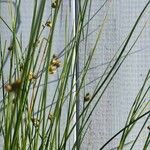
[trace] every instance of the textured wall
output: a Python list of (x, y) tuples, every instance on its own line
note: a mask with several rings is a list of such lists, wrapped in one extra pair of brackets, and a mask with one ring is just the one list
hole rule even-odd
[[(134, 99), (137, 94), (139, 89), (142, 85), (142, 84), (150, 66), (150, 60), (149, 62), (150, 52), (150, 44), (149, 42), (150, 38), (150, 34), (149, 21), (143, 33), (139, 40), (131, 51), (131, 55), (129, 55), (125, 61), (102, 98), (94, 112), (90, 120), (91, 122), (90, 126), (87, 132), (86, 137), (82, 146), (82, 150), (97, 150), (111, 137), (118, 131), (123, 127), (132, 103), (133, 103)], [(103, 72), (107, 65), (107, 64), (123, 41), (127, 36), (134, 24), (136, 19), (146, 4), (147, 0), (113, 0), (111, 4), (104, 7), (97, 15), (89, 25), (89, 32), (97, 28), (97, 26), (101, 24), (104, 16), (109, 6), (108, 17), (101, 41), (100, 41), (93, 59), (91, 66), (91, 68), (97, 66), (96, 68), (89, 71), (87, 79), (87, 83), (93, 80), (98, 78)], [(95, 42), (96, 34), (93, 34), (88, 38), (87, 47), (85, 50), (84, 43), (81, 48), (80, 55), (80, 65), (83, 64), (83, 59), (86, 51), (88, 52)], [(147, 12), (142, 19), (130, 43), (131, 44), (135, 39), (145, 22), (149, 17)], [(104, 0), (94, 0), (91, 7), (92, 11), (91, 16), (95, 13), (104, 2)], [(143, 138), (147, 136), (148, 130), (146, 129), (144, 134), (137, 143), (138, 143), (136, 148), (135, 146), (135, 150), (141, 150)], [(114, 147), (116, 147), (118, 142), (119, 136), (109, 144), (105, 149), (109, 150)], [(90, 91), (92, 92), (97, 80), (86, 87), (85, 91), (89, 92)], [(134, 135), (137, 135), (137, 131), (136, 129), (128, 140), (128, 142), (132, 140)], [(129, 149), (127, 146), (127, 150)]]

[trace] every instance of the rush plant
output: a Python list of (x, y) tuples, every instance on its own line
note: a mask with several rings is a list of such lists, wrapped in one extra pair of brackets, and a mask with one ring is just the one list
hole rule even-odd
[[(82, 41), (86, 41), (90, 35), (87, 29), (91, 21), (105, 5), (111, 3), (111, 0), (106, 0), (96, 13), (91, 17), (86, 18), (91, 12), (91, 4), (93, 0), (73, 1), (68, 1), (68, 7), (66, 12), (66, 18), (62, 20), (63, 6), (64, 0), (46, 1), (48, 0), (34, 0), (32, 20), (29, 39), (22, 38), (22, 33), (19, 32), (21, 20), (20, 8), (22, 5), (22, 0), (16, 0), (16, 2), (6, 1), (9, 9), (9, 14), (11, 19), (9, 24), (0, 14), (0, 23), (6, 26), (10, 34), (11, 41), (3, 38), (3, 34), (0, 35), (0, 90), (1, 101), (0, 110), (0, 128), (3, 139), (3, 148), (6, 150), (24, 150), (28, 149), (35, 150), (56, 150), (77, 149), (81, 149), (81, 145), (89, 124), (89, 119), (106, 90), (122, 64), (138, 40), (146, 25), (146, 22), (133, 43), (128, 47), (133, 35), (140, 20), (149, 7), (150, 1), (144, 7), (127, 37), (111, 59), (92, 92), (86, 91), (83, 97), (79, 96), (85, 86), (85, 82), (95, 51), (98, 51), (97, 46), (101, 41), (103, 35), (103, 31), (107, 23), (109, 7), (104, 16), (103, 20), (98, 29), (92, 32), (97, 32), (96, 40), (91, 49), (88, 49), (89, 53), (86, 54), (83, 67), (79, 70), (80, 46)], [(136, 123), (145, 116), (147, 116), (143, 125), (137, 136), (131, 145), (132, 150), (141, 132), (149, 118), (150, 112), (148, 109), (149, 103), (144, 101), (144, 97), (148, 94), (149, 90), (148, 79), (149, 81), (149, 72), (142, 87), (139, 92), (131, 109), (124, 128), (106, 142), (100, 149), (102, 149), (118, 135), (123, 133), (119, 144), (118, 149), (122, 150), (126, 143), (126, 139)], [(54, 43), (58, 43), (57, 42), (57, 24), (63, 20), (65, 32), (64, 37), (60, 37), (64, 40), (64, 47), (59, 52), (54, 50)], [(47, 18), (45, 20), (45, 9), (48, 2), (50, 10)], [(148, 135), (143, 149), (147, 149), (150, 142), (149, 135)], [(69, 20), (69, 13), (72, 13), (72, 21)], [(79, 100), (84, 106), (79, 109)], [(25, 40), (29, 41), (25, 47), (23, 43)], [(54, 79), (55, 85), (51, 84)], [(2, 6), (3, 1), (0, 1)]]

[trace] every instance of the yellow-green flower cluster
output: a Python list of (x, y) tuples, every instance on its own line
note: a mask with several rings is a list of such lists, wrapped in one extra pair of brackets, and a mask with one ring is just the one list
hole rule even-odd
[(53, 55), (53, 57), (50, 63), (49, 68), (49, 72), (50, 74), (54, 74), (56, 71), (60, 66), (61, 62), (60, 61), (56, 55)]
[(32, 123), (34, 127), (39, 127), (40, 123), (40, 120), (36, 118), (31, 118)]
[(29, 80), (37, 79), (37, 76), (32, 73), (34, 72), (30, 72), (29, 75)]

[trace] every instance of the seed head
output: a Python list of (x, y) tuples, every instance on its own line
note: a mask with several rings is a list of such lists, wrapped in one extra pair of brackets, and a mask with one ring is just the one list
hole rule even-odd
[(51, 63), (52, 65), (58, 67), (56, 68), (60, 67), (61, 62), (58, 58), (57, 56), (53, 55), (53, 57), (51, 61)]
[(5, 85), (5, 90), (8, 92), (17, 92), (21, 87), (21, 80), (19, 79), (17, 80), (13, 83)]
[(52, 8), (56, 8), (57, 6), (57, 1), (56, 0), (52, 2), (51, 6)]
[(37, 79), (37, 76), (32, 73), (34, 72), (30, 72), (29, 75), (29, 80), (36, 79)]
[(54, 117), (52, 113), (49, 113), (48, 118), (50, 121), (54, 121), (53, 120)]
[(91, 97), (89, 93), (87, 93), (84, 97), (84, 102), (87, 102), (91, 100)]
[(56, 55), (53, 55), (53, 59), (52, 57), (49, 67), (49, 72), (50, 74), (54, 74), (58, 68), (59, 67), (60, 67), (61, 62)]
[(13, 46), (12, 45), (8, 47), (8, 50), (11, 51), (13, 50)]
[(38, 127), (40, 123), (40, 120), (36, 118), (33, 118), (32, 116), (31, 120), (34, 127)]
[(57, 66), (54, 66), (50, 65), (49, 68), (49, 72), (50, 74), (54, 74), (55, 73), (57, 68), (55, 67)]
[(5, 90), (8, 92), (12, 92), (13, 91), (12, 86), (11, 84), (7, 84), (6, 86), (5, 84)]
[(52, 28), (52, 22), (51, 21), (47, 21), (45, 24), (45, 26), (50, 27), (48, 28)]

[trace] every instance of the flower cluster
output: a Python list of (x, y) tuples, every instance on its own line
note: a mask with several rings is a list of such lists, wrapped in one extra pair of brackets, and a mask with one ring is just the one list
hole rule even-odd
[(30, 72), (29, 75), (29, 80), (37, 79), (37, 77), (34, 73), (33, 75), (33, 72)]
[(32, 123), (34, 127), (38, 127), (40, 123), (40, 120), (36, 118), (31, 118)]
[(5, 90), (8, 92), (17, 92), (21, 87), (21, 80), (19, 79), (14, 82), (10, 84), (5, 85)]
[(57, 56), (55, 55), (53, 55), (53, 57), (50, 63), (49, 68), (49, 72), (50, 74), (54, 74), (56, 72), (57, 68), (59, 68), (61, 63)]

